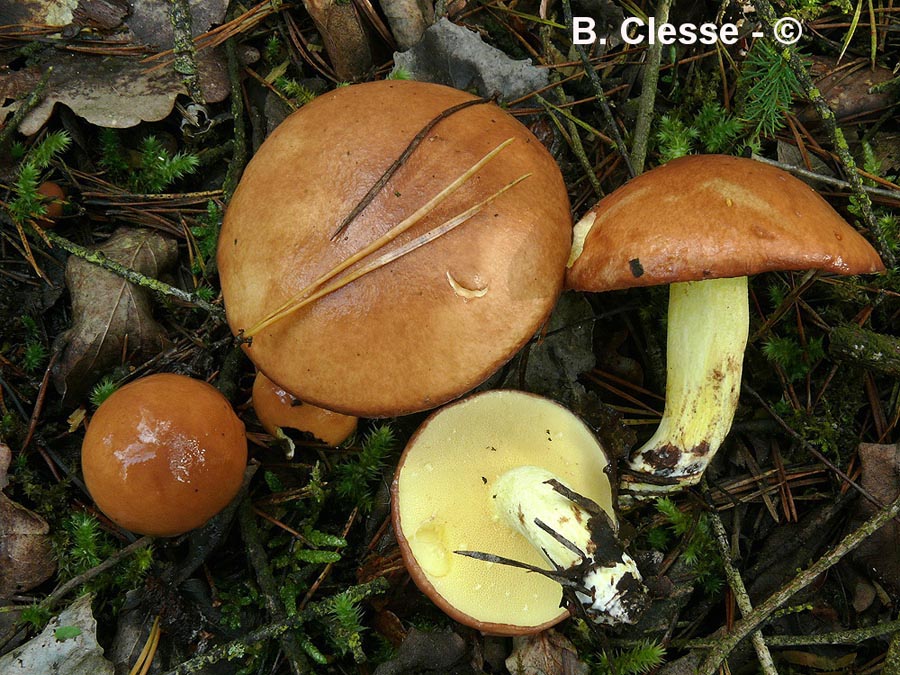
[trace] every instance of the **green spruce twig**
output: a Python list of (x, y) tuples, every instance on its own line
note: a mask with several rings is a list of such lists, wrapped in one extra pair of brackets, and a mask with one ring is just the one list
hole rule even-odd
[(758, 629), (776, 610), (858, 546), (868, 537), (900, 513), (900, 496), (888, 506), (877, 513), (843, 538), (837, 545), (780, 589), (766, 599), (734, 626), (730, 633), (721, 636), (697, 670), (698, 675), (715, 675), (722, 664), (739, 642)]
[[(858, 203), (865, 225), (874, 236), (882, 259), (888, 268), (894, 267), (896, 261), (886, 235), (880, 226), (874, 214), (871, 201), (865, 190), (855, 162), (844, 134), (837, 124), (835, 116), (821, 92), (816, 86), (802, 62), (796, 50), (786, 45), (784, 51), (791, 68), (809, 100), (811, 101), (827, 132), (838, 156), (846, 171), (847, 177)], [(761, 21), (770, 34), (778, 18), (769, 0), (753, 0), (753, 4)]]

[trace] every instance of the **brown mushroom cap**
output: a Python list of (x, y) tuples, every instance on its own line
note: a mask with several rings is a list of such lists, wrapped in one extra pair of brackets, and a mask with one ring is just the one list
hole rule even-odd
[(411, 438), (399, 462), (392, 486), (392, 522), (406, 566), (416, 585), (446, 613), (459, 622), (490, 634), (511, 635), (534, 633), (554, 625), (569, 615), (559, 607), (562, 595), (559, 583), (519, 568), (477, 560), (452, 553), (457, 550), (477, 551), (499, 555), (546, 569), (550, 567), (536, 548), (495, 513), (492, 490), (496, 480), (511, 468), (535, 465), (555, 475), (564, 485), (599, 504), (615, 520), (605, 454), (593, 434), (581, 420), (564, 407), (548, 399), (518, 391), (494, 390), (464, 398), (432, 414)]
[(384, 81), (339, 88), (314, 100), (286, 119), (266, 141), (249, 164), (227, 210), (218, 248), (218, 263), (229, 324), (235, 332), (250, 328), (318, 277), (405, 219), (504, 140), (515, 140), (419, 224), (383, 249), (385, 253), (440, 225), (528, 172), (532, 174), (455, 230), (258, 332), (246, 352), (262, 372), (302, 399), (325, 408), (359, 416), (382, 417), (431, 408), (456, 397), (480, 383), (510, 358), (532, 335), (551, 310), (561, 288), (571, 237), (571, 220), (566, 189), (555, 161), (526, 128), (494, 104), (473, 105), (439, 122), (375, 198), (333, 243), (330, 238), (342, 221), (427, 123), (450, 107), (475, 97), (441, 85), (399, 81)]
[(222, 394), (205, 382), (174, 374), (156, 374), (139, 379), (122, 387), (103, 402), (92, 418), (82, 446), (82, 468), (87, 487), (96, 504), (112, 520), (130, 531), (158, 536), (173, 536), (201, 526), (231, 501), (240, 488), (247, 459), (247, 448), (244, 426)]
[(36, 220), (39, 226), (45, 228), (52, 228), (57, 220), (63, 215), (66, 193), (60, 185), (51, 181), (45, 181), (38, 186), (37, 191), (44, 199), (45, 214)]
[(333, 412), (301, 401), (259, 372), (254, 381), (252, 396), (253, 406), (261, 423), (269, 434), (276, 436), (278, 428), (286, 428), (308, 433), (331, 446), (338, 446), (356, 430), (358, 421), (356, 417)]
[(885, 269), (873, 247), (809, 186), (781, 169), (752, 160), (720, 155), (695, 155), (679, 158), (639, 176), (600, 201), (576, 227), (576, 241), (580, 229), (589, 227), (581, 253), (567, 271), (566, 286), (579, 290), (602, 291), (713, 278), (747, 276), (768, 271), (817, 269), (840, 274), (861, 274)]

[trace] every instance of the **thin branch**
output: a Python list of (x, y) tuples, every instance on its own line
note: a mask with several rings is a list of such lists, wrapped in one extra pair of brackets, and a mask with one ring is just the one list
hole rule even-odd
[(455, 113), (472, 106), (488, 103), (493, 99), (480, 98), (458, 104), (444, 110), (431, 120), (417, 133), (397, 159), (388, 168), (360, 201), (341, 222), (336, 230), (330, 237), (333, 242), (359, 214), (370, 204), (399, 168), (403, 166), (411, 155), (435, 126)]
[(231, 94), (231, 110), (234, 138), (232, 158), (228, 166), (222, 188), (224, 201), (229, 202), (238, 184), (245, 165), (248, 160), (247, 140), (244, 117), (243, 94), (243, 89), (241, 85), (241, 73), (240, 62), (237, 52), (236, 40), (233, 38), (226, 41), (225, 45)]
[[(633, 137), (631, 158), (635, 172), (641, 173), (644, 167), (652, 120), (654, 115), (656, 94), (663, 46), (661, 41), (654, 41), (647, 50), (647, 61), (643, 70), (643, 80), (641, 93), (639, 99), (639, 107)], [(668, 23), (669, 11), (674, 0), (661, 0), (657, 8), (656, 17), (656, 25), (662, 25)]]
[(566, 125), (568, 129), (568, 136), (569, 144), (580, 164), (596, 195), (601, 198), (603, 194), (602, 187), (593, 167), (586, 154), (578, 130), (578, 126), (568, 113), (551, 103), (538, 94), (534, 96), (547, 112), (547, 115), (557, 128), (561, 135), (565, 136), (562, 126), (562, 122), (557, 118), (557, 112), (566, 118)]
[(830, 568), (858, 546), (868, 537), (900, 513), (900, 496), (887, 507), (883, 509), (848, 535), (832, 549), (783, 587), (770, 596), (747, 616), (735, 625), (731, 632), (718, 638), (716, 645), (701, 664), (697, 671), (699, 675), (714, 675), (722, 663), (741, 640), (753, 632), (779, 608), (798, 592), (808, 586), (821, 574)]
[(180, 75), (183, 83), (191, 99), (196, 103), (202, 105), (206, 102), (200, 85), (194, 43), (192, 37), (192, 16), (188, 0), (169, 0), (169, 18), (173, 29), (174, 43), (173, 51), (174, 55), (173, 70)]
[[(771, 647), (786, 647), (820, 645), (859, 644), (868, 640), (900, 632), (900, 620), (895, 620), (861, 628), (815, 634), (797, 635), (787, 634), (766, 636), (766, 642)], [(669, 646), (675, 649), (715, 649), (721, 641), (717, 636), (691, 639), (675, 639), (669, 642)], [(639, 646), (642, 641), (635, 639), (609, 639), (612, 646), (625, 648)]]
[[(330, 613), (329, 599), (311, 604), (304, 610), (281, 622), (275, 622), (264, 625), (239, 639), (212, 648), (204, 654), (189, 659), (162, 675), (190, 675), (220, 661), (240, 658), (245, 654), (250, 653), (261, 641), (280, 637), (288, 631), (300, 627), (304, 622), (323, 618)], [(349, 588), (341, 594), (351, 599), (354, 603), (358, 603), (370, 597), (387, 592), (390, 583), (382, 576), (372, 581)]]
[[(743, 617), (751, 616), (753, 609), (750, 599), (740, 574), (732, 562), (728, 542), (728, 536), (711, 496), (705, 477), (701, 485), (701, 490), (709, 508), (708, 515), (715, 535), (713, 539), (722, 560), (725, 575)], [(777, 670), (761, 630), (755, 630), (751, 638), (760, 663), (761, 669), (768, 675), (777, 675)]]
[(26, 116), (43, 100), (44, 94), (53, 71), (53, 67), (49, 66), (34, 88), (20, 105), (11, 118), (0, 130), (0, 149), (2, 149), (13, 133), (19, 126)]
[[(844, 180), (810, 171), (806, 169), (753, 154), (752, 158), (756, 161), (774, 166), (802, 177), (846, 189), (853, 189), (853, 185), (849, 182)], [(865, 185), (861, 188), (870, 194), (896, 200), (900, 200), (900, 190), (892, 190)]]
[[(584, 70), (588, 77), (594, 91), (594, 95), (600, 106), (611, 137), (612, 137), (631, 178), (637, 175), (626, 146), (614, 117), (607, 98), (603, 90), (601, 80), (591, 64), (589, 56), (581, 44), (575, 44), (574, 46), (582, 62)], [(570, 0), (562, 0), (564, 19), (570, 34), (573, 28), (573, 14)]]
[[(137, 551), (149, 546), (153, 541), (153, 537), (143, 536), (104, 560), (97, 565), (74, 577), (58, 587), (40, 602), (40, 607), (50, 611), (56, 604), (70, 593), (114, 566)], [(0, 637), (0, 650), (2, 650), (21, 629), (21, 625), (15, 624)]]
[(142, 274), (108, 258), (103, 252), (89, 249), (73, 242), (50, 230), (46, 230), (45, 234), (51, 242), (75, 256), (100, 267), (138, 286), (146, 288), (163, 297), (167, 296), (202, 309), (209, 313), (213, 318), (221, 323), (225, 323), (225, 314), (222, 308), (212, 304), (193, 293), (188, 292)]
[[(255, 522), (252, 504), (246, 497), (238, 508), (238, 519), (247, 557), (255, 573), (256, 578), (264, 597), (267, 611), (272, 620), (281, 623), (287, 623), (288, 614), (279, 593), (279, 586), (274, 577)], [(282, 647), (294, 675), (311, 672), (310, 664), (301, 646), (296, 634), (285, 631), (280, 637)]]

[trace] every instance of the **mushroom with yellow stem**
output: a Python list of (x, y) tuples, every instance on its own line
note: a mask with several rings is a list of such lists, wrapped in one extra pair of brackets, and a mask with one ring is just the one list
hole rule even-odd
[(730, 429), (737, 405), (749, 322), (747, 276), (769, 271), (816, 270), (846, 275), (878, 272), (885, 268), (873, 247), (809, 186), (782, 170), (753, 160), (718, 155), (683, 156), (638, 177), (600, 201), (577, 224), (566, 280), (568, 288), (595, 292), (671, 283), (668, 316), (666, 405), (660, 425), (650, 440), (633, 452), (622, 478), (621, 494), (625, 498), (672, 492), (697, 482)]
[(252, 403), (260, 422), (268, 433), (277, 438), (286, 440), (293, 454), (293, 441), (284, 433), (284, 429), (290, 429), (309, 434), (330, 446), (338, 446), (350, 436), (357, 428), (358, 418), (333, 412), (301, 401), (264, 375), (258, 371), (252, 389)]
[(392, 520), (406, 566), (417, 585), (444, 611), (457, 621), (488, 633), (506, 635), (533, 633), (550, 627), (568, 616), (560, 582), (574, 590), (574, 598), (597, 623), (634, 622), (644, 603), (646, 595), (636, 565), (619, 544), (606, 455), (589, 428), (572, 413), (551, 400), (517, 391), (496, 390), (477, 394), (448, 405), (430, 416), (411, 438), (401, 458), (392, 485)]
[(432, 408), (457, 397), (483, 382), (525, 344), (548, 316), (561, 290), (572, 230), (566, 187), (553, 157), (524, 126), (493, 103), (449, 87), (411, 81), (381, 81), (338, 88), (317, 98), (284, 120), (249, 162), (225, 215), (217, 256), (228, 322), (234, 332), (253, 339), (244, 349), (259, 369), (303, 401), (338, 412), (363, 417), (388, 417)]
[(103, 402), (92, 417), (82, 445), (82, 469), (87, 488), (100, 510), (121, 527), (138, 533), (159, 536), (174, 536), (199, 527), (230, 503), (240, 490), (247, 461), (247, 445), (244, 426), (223, 394), (207, 383), (177, 374), (155, 374), (134, 381), (118, 389)]

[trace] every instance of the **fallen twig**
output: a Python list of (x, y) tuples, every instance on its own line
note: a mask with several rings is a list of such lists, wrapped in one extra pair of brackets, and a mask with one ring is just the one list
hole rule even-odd
[[(286, 632), (300, 626), (307, 621), (321, 618), (329, 613), (329, 602), (326, 600), (310, 604), (306, 609), (281, 622), (276, 622), (265, 625), (237, 640), (212, 648), (204, 654), (194, 657), (162, 675), (190, 675), (199, 671), (210, 665), (224, 660), (238, 658), (251, 651), (256, 644), (264, 640), (280, 637)], [(355, 603), (385, 592), (389, 586), (388, 581), (381, 576), (372, 581), (348, 588), (342, 594)]]
[[(756, 155), (751, 158), (757, 161), (777, 167), (789, 172), (808, 179), (818, 181), (837, 187), (848, 189), (853, 189), (853, 185), (849, 182), (844, 180), (810, 171), (793, 165)], [(896, 190), (892, 190), (865, 185), (862, 185), (862, 189), (869, 194), (883, 197), (900, 201), (900, 189)]]
[[(615, 120), (610, 106), (602, 87), (602, 82), (592, 66), (588, 55), (582, 44), (575, 44), (574, 46), (582, 62), (584, 70), (587, 75), (594, 90), (595, 97), (600, 106), (611, 137), (612, 137), (631, 178), (637, 175), (626, 146)], [(570, 0), (562, 0), (565, 23), (571, 35), (573, 24), (573, 14)]]
[(244, 168), (248, 160), (247, 142), (244, 117), (243, 94), (240, 72), (240, 63), (237, 53), (236, 41), (230, 38), (225, 44), (229, 79), (231, 91), (231, 114), (233, 119), (234, 147), (231, 160), (228, 167), (222, 187), (223, 197), (227, 204), (238, 184)]
[[(660, 41), (653, 41), (647, 51), (647, 57), (643, 73), (643, 79), (638, 112), (634, 130), (631, 157), (635, 173), (643, 172), (652, 121), (654, 115), (656, 94), (663, 46)], [(656, 11), (656, 25), (662, 25), (667, 23), (672, 0), (661, 0)]]
[[(118, 551), (97, 565), (74, 577), (57, 588), (39, 603), (41, 608), (51, 610), (61, 600), (71, 592), (117, 564), (137, 551), (150, 545), (153, 541), (153, 537), (144, 536)], [(0, 637), (0, 652), (10, 642), (21, 629), (21, 625), (15, 623), (7, 632)]]
[(26, 115), (30, 112), (43, 100), (43, 96), (54, 68), (50, 66), (45, 71), (35, 87), (20, 105), (11, 118), (0, 130), (0, 148), (1, 150), (13, 133), (19, 126)]
[[(280, 623), (287, 622), (288, 613), (280, 598), (278, 584), (274, 578), (255, 522), (252, 503), (246, 498), (238, 508), (238, 519), (247, 557), (254, 570), (257, 581), (265, 599), (267, 611), (271, 619)], [(284, 631), (280, 637), (282, 646), (292, 671), (296, 675), (311, 672), (310, 664), (295, 634)]]
[(894, 378), (900, 377), (900, 339), (864, 329), (855, 324), (849, 324), (834, 328), (829, 335), (829, 354), (837, 360), (851, 363), (875, 370)]
[(793, 580), (773, 594), (735, 625), (731, 632), (718, 638), (715, 645), (697, 670), (698, 675), (714, 675), (724, 661), (739, 642), (753, 632), (779, 608), (798, 592), (808, 586), (821, 574), (839, 561), (863, 542), (869, 536), (900, 513), (900, 496), (889, 505), (849, 534), (832, 549), (798, 575)]
[(195, 47), (192, 37), (192, 14), (187, 0), (170, 0), (169, 17), (173, 28), (174, 42), (174, 55), (173, 70), (179, 74), (191, 99), (198, 104), (206, 104), (200, 85), (196, 60)]
[(102, 252), (89, 249), (73, 242), (51, 231), (47, 230), (45, 234), (50, 241), (64, 250), (86, 261), (96, 265), (134, 284), (150, 290), (162, 296), (168, 296), (205, 310), (216, 320), (225, 323), (225, 314), (223, 309), (204, 300), (197, 295), (172, 286), (161, 281), (147, 276), (110, 259)]
[[(731, 560), (731, 554), (728, 544), (726, 531), (713, 502), (708, 486), (704, 477), (702, 484), (702, 493), (710, 508), (708, 514), (715, 535), (713, 539), (721, 557), (726, 578), (743, 617), (747, 617), (752, 614), (753, 608), (739, 571), (735, 567)], [(761, 668), (766, 675), (777, 675), (777, 670), (761, 630), (757, 630), (752, 633), (752, 641), (758, 657)]]
[(390, 165), (359, 202), (343, 219), (331, 237), (333, 242), (347, 227), (374, 199), (400, 167), (402, 167), (411, 155), (435, 126), (452, 115), (471, 106), (489, 103), (492, 99), (480, 98), (467, 101), (450, 107), (442, 111), (428, 122), (413, 138), (397, 159)]

